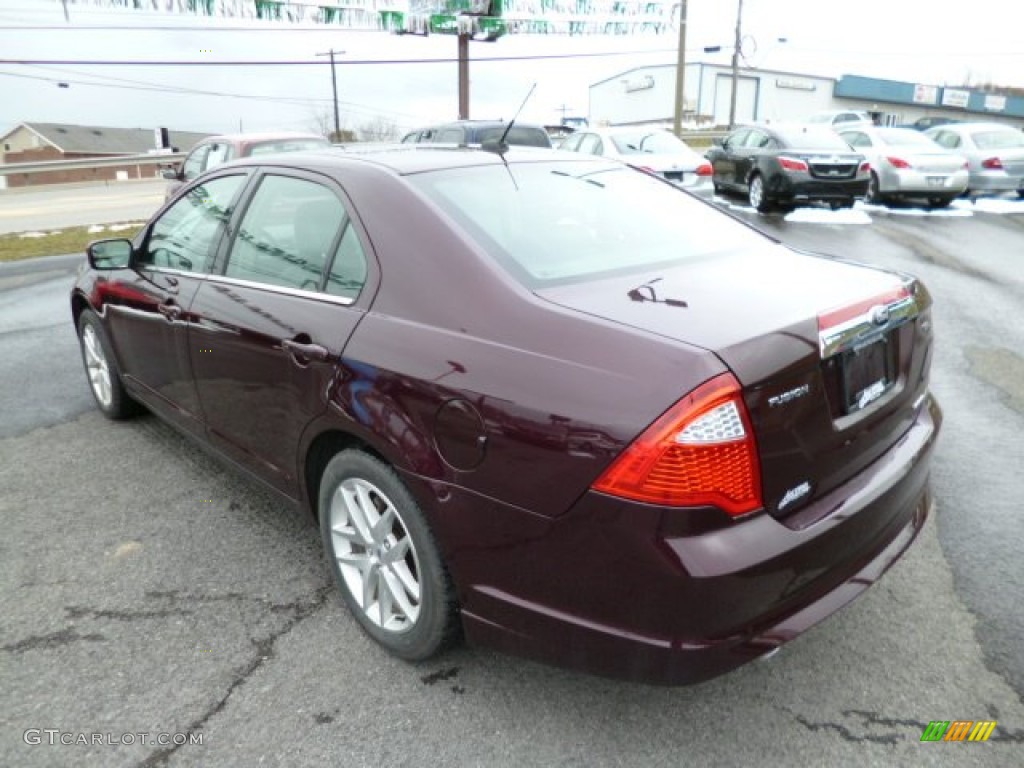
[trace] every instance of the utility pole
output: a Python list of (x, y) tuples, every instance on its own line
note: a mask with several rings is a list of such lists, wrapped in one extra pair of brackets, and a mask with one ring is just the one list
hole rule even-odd
[(470, 86), (469, 79), (469, 50), (470, 34), (459, 32), (457, 36), (458, 76), (459, 120), (469, 120), (469, 113)]
[(678, 53), (676, 75), (675, 100), (673, 130), (677, 137), (681, 137), (682, 129), (682, 123), (685, 107), (684, 97), (685, 93), (685, 48), (687, 17), (687, 0), (681, 0), (680, 6)]
[(330, 55), (333, 102), (334, 124), (334, 141), (340, 141), (340, 120), (335, 65), (335, 54), (342, 55), (346, 51), (336, 51), (332, 48), (328, 52), (315, 54), (321, 56)]
[(729, 129), (731, 130), (735, 127), (736, 121), (736, 116), (737, 94), (739, 79), (739, 58), (742, 41), (741, 30), (741, 24), (743, 0), (738, 0), (737, 15), (736, 21), (734, 47), (732, 59), (732, 85), (730, 106)]
[(566, 116), (568, 112), (572, 111), (573, 108), (563, 103), (561, 106), (557, 107), (553, 110), (561, 113), (561, 123), (559, 124), (565, 125)]

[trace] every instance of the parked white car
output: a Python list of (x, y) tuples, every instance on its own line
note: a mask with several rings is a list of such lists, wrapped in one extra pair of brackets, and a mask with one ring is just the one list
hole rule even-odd
[(866, 157), (871, 167), (870, 180), (865, 202), (880, 204), (892, 199), (925, 198), (933, 207), (946, 207), (966, 190), (968, 183), (968, 164), (965, 157), (942, 147), (920, 132), (909, 128), (858, 126), (859, 127), (838, 129), (839, 134), (848, 144)]
[(852, 110), (831, 110), (815, 113), (806, 119), (806, 123), (828, 125), (838, 130), (857, 125), (873, 126), (873, 121), (867, 112)]
[(996, 123), (959, 123), (939, 126), (928, 130), (925, 134), (941, 145), (964, 155), (969, 163), (968, 193), (1016, 191), (1019, 197), (1024, 198), (1024, 132), (1007, 125)]
[(691, 191), (711, 193), (712, 168), (710, 162), (673, 134), (665, 130), (648, 128), (623, 127), (619, 128), (582, 129), (572, 134), (563, 141), (559, 149), (586, 154), (598, 155), (616, 159), (664, 178)]

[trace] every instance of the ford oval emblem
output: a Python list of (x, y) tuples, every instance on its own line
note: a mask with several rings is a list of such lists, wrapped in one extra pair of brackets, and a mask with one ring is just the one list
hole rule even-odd
[(889, 322), (890, 316), (889, 306), (881, 305), (874, 308), (871, 313), (871, 319), (874, 324), (880, 326), (884, 326)]

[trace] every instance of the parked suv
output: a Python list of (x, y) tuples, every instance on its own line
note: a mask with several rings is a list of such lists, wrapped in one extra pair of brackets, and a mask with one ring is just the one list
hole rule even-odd
[(311, 133), (280, 132), (225, 135), (212, 136), (198, 142), (178, 168), (167, 168), (162, 173), (163, 177), (171, 181), (165, 192), (165, 200), (169, 200), (185, 182), (192, 180), (204, 172), (224, 163), (238, 158), (282, 152), (308, 150), (329, 146), (328, 140), (322, 136)]
[[(402, 139), (402, 143), (434, 143), (464, 145), (480, 145), (486, 141), (499, 139), (508, 127), (508, 123), (502, 121), (484, 120), (463, 120), (419, 129), (406, 134)], [(548, 133), (542, 126), (516, 122), (512, 126), (505, 139), (508, 144), (546, 148), (552, 147)]]

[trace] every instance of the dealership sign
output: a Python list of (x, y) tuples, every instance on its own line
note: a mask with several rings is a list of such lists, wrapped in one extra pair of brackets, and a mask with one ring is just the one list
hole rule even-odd
[(936, 86), (917, 84), (914, 88), (913, 102), (917, 103), (934, 104), (938, 102), (938, 89)]
[(967, 108), (970, 95), (970, 91), (947, 88), (943, 88), (941, 105), (960, 108)]

